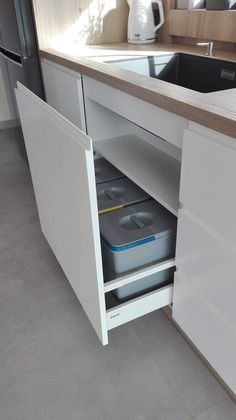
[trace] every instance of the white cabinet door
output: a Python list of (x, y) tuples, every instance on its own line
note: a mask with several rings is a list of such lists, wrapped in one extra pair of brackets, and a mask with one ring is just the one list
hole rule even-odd
[(23, 86), (19, 84), (16, 92), (18, 105), (32, 176), (42, 230), (91, 322), (96, 332), (103, 344), (107, 344), (107, 329), (100, 241), (97, 206), (92, 143), (90, 138)]
[(83, 94), (82, 82), (80, 73), (74, 71), (52, 62), (44, 59), (42, 61), (42, 70), (47, 103), (59, 112), (75, 125), (83, 131), (86, 132), (86, 127)]
[(177, 271), (174, 284), (173, 309), (173, 317), (183, 330), (231, 389), (236, 393), (236, 314), (235, 310), (236, 294), (235, 256), (236, 252), (236, 196), (233, 181), (236, 176), (236, 153), (232, 145), (233, 139), (222, 137), (203, 127), (197, 127), (192, 131), (186, 129), (184, 138), (180, 188), (180, 200), (183, 208), (179, 211), (176, 254), (176, 263)]
[(208, 225), (217, 233), (236, 246), (236, 193), (235, 189), (236, 171), (236, 150), (231, 146), (235, 140), (229, 138), (227, 142), (222, 140), (222, 144), (216, 139), (211, 139), (201, 134), (185, 129), (183, 149), (180, 191), (180, 200), (183, 206), (196, 215)]
[(235, 250), (231, 249), (221, 242), (196, 219), (185, 211), (180, 211), (178, 222), (178, 235), (176, 260), (177, 270), (174, 286), (173, 311), (173, 317), (230, 388), (236, 394), (236, 312), (235, 307), (236, 297)]

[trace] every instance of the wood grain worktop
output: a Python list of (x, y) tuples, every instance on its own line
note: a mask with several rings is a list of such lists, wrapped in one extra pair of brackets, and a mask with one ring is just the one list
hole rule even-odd
[[(126, 43), (108, 44), (98, 46), (80, 47), (76, 50), (68, 50), (67, 52), (51, 49), (40, 50), (40, 56), (67, 67), (127, 93), (133, 96), (181, 116), (185, 118), (215, 130), (231, 137), (236, 138), (236, 89), (227, 90), (213, 93), (201, 93), (162, 81), (119, 68), (111, 64), (102, 62), (122, 58), (126, 58), (131, 56), (162, 55), (163, 53), (180, 52), (184, 52), (202, 56), (206, 50), (198, 47), (173, 44), (155, 44), (139, 46), (131, 45)], [(219, 58), (228, 61), (232, 61), (236, 62), (236, 53), (224, 50), (216, 50), (214, 57), (209, 59)]]

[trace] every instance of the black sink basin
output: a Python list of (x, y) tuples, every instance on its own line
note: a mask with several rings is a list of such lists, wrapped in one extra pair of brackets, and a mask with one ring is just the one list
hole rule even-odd
[(130, 70), (144, 75), (200, 92), (206, 93), (236, 88), (236, 63), (216, 59), (207, 57), (196, 56), (182, 53), (177, 53), (175, 54), (168, 54), (160, 56), (151, 56), (139, 58), (119, 60), (110, 62), (112, 64), (124, 69)]

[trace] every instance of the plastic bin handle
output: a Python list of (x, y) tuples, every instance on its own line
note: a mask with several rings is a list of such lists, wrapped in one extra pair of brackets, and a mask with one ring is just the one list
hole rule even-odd
[(130, 218), (130, 219), (134, 225), (138, 228), (142, 228), (146, 226), (145, 225), (141, 219), (135, 215), (132, 215)]

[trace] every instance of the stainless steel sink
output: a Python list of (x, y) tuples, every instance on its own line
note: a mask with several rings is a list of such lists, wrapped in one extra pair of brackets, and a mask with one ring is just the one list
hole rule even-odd
[(144, 75), (161, 80), (199, 92), (206, 93), (236, 88), (236, 63), (205, 57), (198, 56), (182, 53), (176, 53), (174, 54), (169, 54), (128, 59), (116, 60), (109, 63), (118, 67)]

